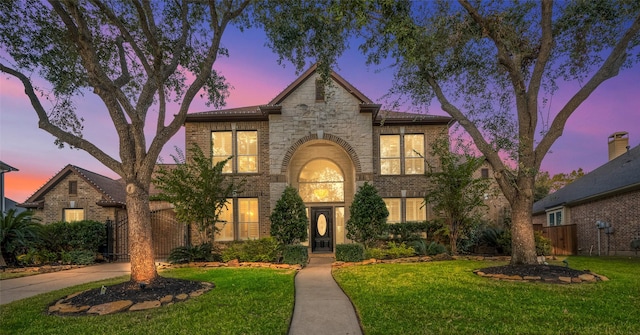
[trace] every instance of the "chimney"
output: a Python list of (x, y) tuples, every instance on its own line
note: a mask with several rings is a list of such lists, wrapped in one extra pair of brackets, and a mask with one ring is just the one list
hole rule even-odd
[(628, 136), (628, 132), (616, 132), (608, 137), (608, 145), (609, 161), (610, 161), (623, 154), (627, 151), (629, 141)]

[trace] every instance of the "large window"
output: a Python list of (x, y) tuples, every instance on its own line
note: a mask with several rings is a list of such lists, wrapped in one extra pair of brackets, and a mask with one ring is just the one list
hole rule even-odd
[(408, 134), (404, 135), (380, 135), (380, 174), (385, 175), (416, 174), (420, 174), (424, 173), (424, 134)]
[(227, 202), (227, 207), (223, 209), (219, 217), (220, 222), (215, 225), (220, 229), (215, 237), (216, 241), (231, 241), (236, 240), (259, 239), (259, 207), (257, 198), (240, 198)]
[(396, 223), (401, 222), (401, 199), (397, 198), (386, 198), (384, 199), (383, 199), (387, 207), (388, 213), (389, 211), (389, 215), (387, 218), (387, 222), (390, 223)]
[(421, 222), (426, 220), (426, 208), (423, 206), (424, 200), (423, 198), (405, 198), (406, 206), (406, 211), (405, 209), (406, 217), (406, 222)]
[(71, 209), (64, 209), (63, 212), (63, 220), (66, 222), (71, 222), (80, 221), (84, 220), (84, 210), (82, 209), (75, 208)]
[(418, 222), (426, 220), (426, 209), (423, 205), (423, 198), (408, 198), (404, 199), (398, 198), (383, 198), (389, 212), (387, 220), (388, 223), (410, 222)]
[(223, 169), (223, 173), (254, 173), (258, 172), (258, 136), (257, 131), (217, 131), (212, 133), (212, 163), (215, 164), (226, 159), (230, 156), (234, 157), (227, 163)]
[(334, 163), (325, 159), (316, 159), (306, 164), (300, 173), (299, 178), (299, 193), (302, 199), (306, 202), (344, 202), (344, 179), (341, 169)]

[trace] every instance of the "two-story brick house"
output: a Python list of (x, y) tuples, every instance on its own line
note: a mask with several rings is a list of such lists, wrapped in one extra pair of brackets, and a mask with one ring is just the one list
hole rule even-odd
[(269, 236), (270, 224), (269, 217), (287, 184), (297, 188), (307, 207), (310, 220), (310, 244), (312, 252), (332, 252), (335, 245), (346, 241), (345, 223), (349, 217), (349, 208), (359, 187), (366, 182), (372, 183), (386, 202), (390, 212), (389, 222), (425, 220), (434, 216), (422, 205), (424, 194), (424, 156), (428, 158), (430, 144), (439, 136), (448, 136), (449, 117), (385, 111), (335, 72), (331, 72), (330, 83), (324, 85), (314, 65), (272, 100), (263, 105), (189, 114), (185, 123), (187, 148), (196, 143), (206, 152), (212, 152), (214, 162), (233, 156), (225, 168), (227, 173), (245, 178), (247, 185), (230, 199), (228, 209), (223, 216), (227, 223), (217, 237), (217, 241), (243, 240)]

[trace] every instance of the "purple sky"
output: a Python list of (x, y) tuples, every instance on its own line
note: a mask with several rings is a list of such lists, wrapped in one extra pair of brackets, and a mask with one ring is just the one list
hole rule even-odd
[[(57, 149), (53, 136), (38, 128), (37, 117), (17, 80), (3, 75), (0, 79), (0, 160), (20, 170), (5, 174), (5, 193), (7, 197), (22, 203), (48, 180), (69, 163), (114, 178), (118, 176), (82, 150)], [(553, 174), (581, 168), (588, 172), (605, 163), (608, 158), (607, 137), (617, 131), (629, 131), (629, 141), (632, 148), (640, 143), (640, 64), (631, 69), (622, 71), (620, 75), (604, 83), (570, 118), (563, 135), (554, 145), (542, 164), (542, 168)], [(264, 34), (256, 30), (242, 33), (229, 29), (222, 43), (229, 49), (230, 57), (220, 59), (213, 67), (224, 75), (232, 88), (225, 108), (230, 108), (267, 103), (297, 78), (294, 67), (287, 63), (284, 68), (277, 64), (277, 57), (264, 44)], [(372, 100), (384, 104), (383, 96), (391, 86), (392, 70), (378, 66), (366, 66), (365, 57), (358, 52), (356, 42), (352, 47), (338, 62), (337, 72)], [(78, 102), (78, 109), (85, 120), (84, 136), (93, 142), (113, 157), (117, 157), (117, 136), (101, 102), (87, 93), (84, 100)], [(174, 145), (184, 149), (184, 131), (180, 130), (166, 146), (161, 156), (165, 162), (171, 162), (169, 154), (175, 153)], [(576, 89), (574, 84), (562, 85), (560, 93), (555, 96), (550, 111), (557, 111)], [(208, 110), (202, 101), (195, 100), (189, 111), (196, 112)], [(429, 113), (445, 115), (434, 102)], [(411, 111), (407, 108), (401, 111)]]

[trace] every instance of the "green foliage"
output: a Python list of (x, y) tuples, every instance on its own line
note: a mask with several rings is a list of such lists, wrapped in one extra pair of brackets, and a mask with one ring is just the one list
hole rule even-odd
[(177, 219), (186, 224), (195, 223), (201, 233), (203, 241), (213, 241), (215, 234), (219, 229), (216, 224), (221, 213), (226, 207), (228, 198), (241, 187), (243, 183), (236, 183), (222, 172), (225, 165), (232, 158), (230, 157), (213, 165), (211, 155), (205, 155), (200, 147), (195, 144), (190, 148), (191, 159), (188, 163), (179, 148), (177, 155), (171, 155), (176, 165), (171, 168), (161, 165), (153, 181), (160, 193), (152, 199), (165, 201), (173, 203)]
[(552, 251), (552, 244), (551, 240), (547, 238), (542, 235), (542, 232), (538, 231), (535, 231), (534, 234), (535, 237), (536, 253), (539, 256), (547, 255), (551, 255)]
[(412, 246), (407, 246), (404, 242), (400, 244), (396, 244), (395, 242), (388, 242), (386, 252), (388, 258), (394, 259), (397, 258), (409, 257), (415, 255), (415, 251)]
[(7, 256), (7, 261), (12, 262), (17, 255), (25, 253), (39, 241), (39, 235), (41, 227), (38, 220), (32, 216), (32, 212), (26, 211), (17, 214), (15, 209), (9, 209), (6, 214), (2, 213), (0, 224), (0, 247), (1, 257)]
[(570, 173), (560, 173), (556, 174), (551, 177), (547, 171), (542, 171), (538, 172), (535, 178), (534, 191), (534, 202), (539, 200), (571, 183), (584, 175), (583, 169), (579, 168), (578, 170), (574, 170)]
[(296, 188), (287, 185), (281, 197), (278, 201), (270, 217), (271, 223), (271, 234), (280, 244), (289, 245), (295, 243), (307, 241), (307, 232), (308, 220), (305, 205)]
[[(50, 251), (46, 249), (30, 248), (26, 253), (18, 255), (16, 258), (17, 262), (21, 265), (39, 265), (48, 264), (57, 261), (59, 257), (57, 253)], [(70, 258), (68, 263), (72, 263), (73, 259)]]
[(349, 244), (337, 244), (335, 252), (336, 261), (353, 262), (357, 262), (361, 261), (365, 259), (365, 249), (363, 245), (359, 243), (351, 243)]
[(386, 221), (389, 214), (383, 199), (379, 196), (375, 187), (367, 182), (358, 189), (350, 208), (350, 218), (346, 223), (347, 237), (352, 240), (363, 244), (369, 246), (383, 234), (387, 228)]
[(385, 259), (387, 256), (387, 251), (381, 248), (370, 248), (372, 247), (365, 249), (365, 254), (364, 259)]
[(216, 253), (213, 253), (212, 243), (204, 243), (199, 245), (193, 246), (183, 246), (172, 249), (167, 259), (170, 263), (174, 264), (179, 263), (186, 263), (200, 261), (214, 261), (221, 260), (221, 256)]
[(484, 200), (484, 195), (489, 189), (489, 180), (485, 178), (475, 178), (474, 174), (484, 163), (484, 157), (475, 157), (468, 154), (460, 155), (452, 153), (449, 149), (449, 142), (445, 139), (441, 138), (433, 142), (432, 149), (432, 155), (439, 158), (439, 164), (437, 168), (431, 165), (425, 175), (427, 179), (427, 193), (425, 197), (425, 202), (433, 205), (433, 210), (443, 216), (448, 229), (449, 241), (452, 253), (457, 255), (457, 240), (462, 232), (475, 222), (479, 208), (486, 207)]
[(94, 252), (98, 252), (99, 248), (105, 245), (107, 241), (106, 230), (105, 224), (97, 221), (84, 220), (73, 222), (56, 222), (42, 226), (42, 247), (55, 252), (78, 250), (89, 250)]
[(222, 261), (227, 262), (236, 259), (242, 262), (274, 262), (277, 258), (281, 250), (277, 241), (271, 237), (266, 237), (255, 240), (250, 240), (239, 242), (232, 242), (227, 248), (222, 251)]
[(416, 240), (412, 245), (414, 250), (416, 254), (421, 255), (434, 256), (440, 254), (447, 253), (447, 250), (445, 246), (434, 241), (428, 242), (425, 240)]
[(389, 233), (395, 241), (399, 241), (406, 242), (417, 240), (423, 238), (423, 235), (427, 235), (430, 223), (427, 221), (422, 221), (420, 222), (401, 222), (397, 223), (389, 224), (387, 229)]
[(286, 264), (299, 264), (305, 267), (308, 262), (308, 248), (305, 246), (297, 244), (298, 245), (286, 245), (284, 246), (282, 262)]
[(69, 252), (69, 255), (71, 259), (71, 263), (81, 265), (86, 265), (91, 264), (95, 262), (95, 254), (93, 251), (87, 250), (73, 250)]

